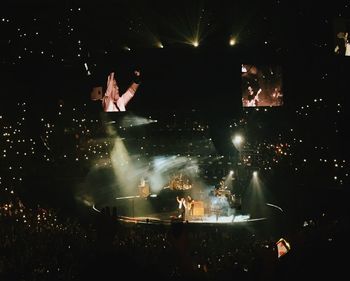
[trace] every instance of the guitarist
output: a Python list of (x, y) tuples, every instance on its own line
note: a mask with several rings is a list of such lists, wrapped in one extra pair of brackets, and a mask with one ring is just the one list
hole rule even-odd
[(248, 98), (247, 106), (258, 106), (259, 99), (259, 95), (262, 91), (262, 90), (260, 87), (259, 89), (256, 94), (251, 86), (248, 86), (248, 95), (247, 100)]

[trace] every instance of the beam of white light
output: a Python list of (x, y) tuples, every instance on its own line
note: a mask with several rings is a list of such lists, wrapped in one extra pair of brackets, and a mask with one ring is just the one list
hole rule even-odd
[(170, 25), (179, 36), (179, 39), (172, 39), (174, 41), (190, 45), (196, 47), (198, 47), (204, 39), (213, 29), (213, 25), (211, 25), (211, 21), (208, 13), (203, 5), (194, 4), (193, 6), (188, 5), (187, 9), (186, 18), (182, 14), (177, 17), (176, 21)]
[(98, 212), (102, 212), (96, 208), (95, 205), (92, 206), (93, 210), (94, 210)]
[(123, 117), (123, 119), (121, 121), (121, 126), (125, 127), (138, 126), (145, 125), (156, 122), (156, 120), (154, 120), (147, 118), (128, 114), (127, 116)]
[(115, 137), (114, 145), (113, 149), (111, 153), (111, 161), (115, 176), (118, 183), (122, 191), (130, 194), (130, 190), (136, 187), (139, 180), (139, 176), (137, 173), (131, 158), (126, 148), (122, 139), (119, 136)]
[(138, 195), (134, 196), (126, 196), (114, 198), (117, 200), (131, 199), (140, 198), (140, 196)]
[(272, 207), (273, 207), (281, 211), (282, 212), (284, 212), (282, 208), (276, 205), (268, 203), (265, 204)]

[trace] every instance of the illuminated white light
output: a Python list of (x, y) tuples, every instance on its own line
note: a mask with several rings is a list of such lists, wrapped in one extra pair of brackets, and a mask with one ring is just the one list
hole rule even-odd
[(95, 205), (92, 206), (93, 210), (94, 210), (98, 212), (102, 212), (96, 208)]
[(229, 42), (230, 46), (234, 46), (236, 43), (236, 42), (235, 38), (230, 38), (230, 41)]
[(243, 137), (240, 135), (236, 135), (233, 140), (234, 145), (235, 145), (239, 146), (243, 141)]

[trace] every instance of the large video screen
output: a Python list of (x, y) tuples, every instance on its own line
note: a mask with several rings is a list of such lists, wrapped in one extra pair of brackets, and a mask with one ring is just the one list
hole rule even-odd
[(140, 76), (141, 74), (139, 70), (134, 70), (133, 74), (133, 78), (131, 80), (130, 84), (127, 88), (122, 91), (119, 88), (115, 72), (111, 72), (106, 79), (107, 83), (105, 88), (105, 92), (103, 94), (103, 87), (95, 87), (91, 93), (91, 97), (96, 96), (95, 100), (102, 100), (102, 107), (104, 112), (122, 112), (126, 111), (127, 104), (133, 99), (138, 89), (140, 82)]
[(340, 56), (350, 56), (350, 44), (349, 40), (350, 40), (349, 36), (350, 26), (350, 20), (342, 19), (336, 19), (334, 22), (334, 54)]
[(264, 65), (242, 64), (241, 77), (242, 101), (242, 107), (262, 107), (283, 106), (282, 76), (282, 70), (281, 66), (277, 65)]

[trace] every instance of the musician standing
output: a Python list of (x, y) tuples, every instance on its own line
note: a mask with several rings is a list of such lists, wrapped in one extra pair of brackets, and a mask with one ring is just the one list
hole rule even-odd
[(194, 204), (194, 200), (189, 194), (187, 197), (187, 206), (188, 214), (191, 218), (193, 216)]
[(259, 94), (260, 94), (262, 90), (260, 87), (259, 89), (255, 94), (255, 92), (251, 86), (248, 86), (247, 90), (248, 92), (247, 101), (248, 99), (247, 106), (258, 106), (259, 101)]
[(181, 218), (183, 221), (185, 218), (185, 214), (187, 206), (186, 205), (186, 201), (184, 197), (181, 198), (181, 199), (177, 196), (176, 198), (179, 205), (178, 204), (178, 209), (179, 215), (178, 213), (178, 218)]

